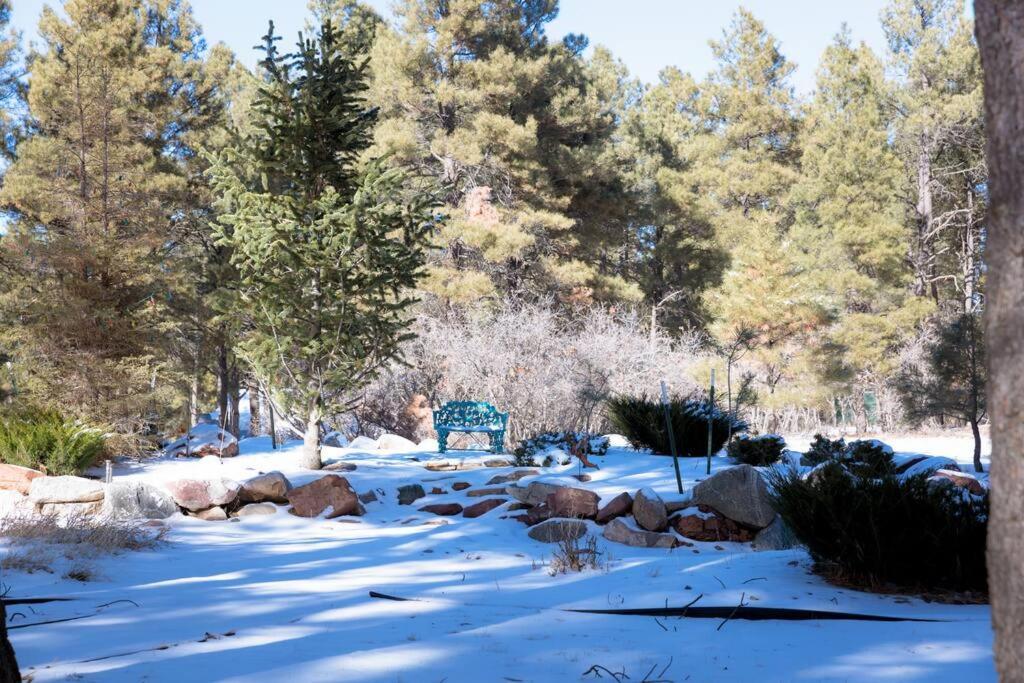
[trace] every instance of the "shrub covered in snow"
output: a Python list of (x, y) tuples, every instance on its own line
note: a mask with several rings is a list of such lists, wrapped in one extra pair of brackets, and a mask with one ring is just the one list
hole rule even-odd
[(36, 469), (43, 469), (51, 475), (73, 475), (79, 473), (96, 462), (104, 452), (106, 439), (100, 430), (90, 428), (76, 421), (64, 417), (56, 411), (28, 409), (23, 411), (0, 414), (0, 462)]
[[(747, 424), (735, 416), (710, 405), (706, 401), (690, 398), (673, 398), (670, 403), (670, 413), (678, 454), (684, 456), (701, 456), (707, 454), (709, 413), (712, 430), (712, 452), (719, 452), (730, 435), (747, 430)], [(670, 454), (671, 450), (662, 406), (660, 402), (643, 396), (621, 396), (608, 400), (608, 410), (610, 419), (615, 428), (629, 439), (635, 447), (648, 449), (659, 454)]]
[(893, 457), (893, 449), (879, 440), (860, 440), (847, 443), (842, 439), (831, 440), (817, 433), (809, 449), (802, 459), (803, 464), (813, 466), (829, 462), (839, 463), (866, 476), (882, 476), (896, 472), (896, 468)]
[(988, 493), (978, 496), (963, 494), (958, 488), (930, 486), (925, 475), (902, 478), (890, 473), (879, 477), (833, 462), (824, 464), (806, 478), (794, 470), (772, 470), (768, 474), (777, 511), (823, 569), (838, 580), (869, 588), (896, 587), (927, 591), (985, 591), (987, 587), (985, 556), (985, 542), (989, 503)]
[(561, 431), (547, 431), (522, 440), (514, 450), (515, 465), (520, 466), (533, 466), (538, 462), (537, 458), (542, 456), (555, 449), (559, 450), (566, 454), (574, 454), (578, 448), (586, 455), (605, 455), (609, 447), (609, 438), (585, 432)]
[(739, 435), (729, 443), (727, 449), (728, 455), (740, 463), (756, 466), (766, 466), (776, 463), (782, 458), (786, 444), (782, 437), (772, 434), (757, 436)]
[(803, 463), (810, 466), (815, 466), (829, 461), (842, 459), (846, 451), (847, 446), (844, 439), (832, 440), (820, 434), (815, 434), (812, 442), (808, 450), (802, 458)]

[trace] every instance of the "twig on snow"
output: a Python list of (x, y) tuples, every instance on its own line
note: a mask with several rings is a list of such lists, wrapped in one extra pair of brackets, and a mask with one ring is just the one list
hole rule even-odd
[(716, 629), (716, 631), (719, 630), (736, 614), (740, 607), (744, 606), (745, 592), (741, 594), (741, 598), (737, 606), (733, 610), (728, 617), (723, 620)]

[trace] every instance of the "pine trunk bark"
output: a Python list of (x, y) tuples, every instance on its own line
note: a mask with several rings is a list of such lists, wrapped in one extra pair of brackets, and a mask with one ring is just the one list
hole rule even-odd
[(20, 683), (22, 679), (19, 670), (14, 651), (8, 637), (7, 626), (7, 617), (4, 604), (0, 601), (0, 683)]
[(263, 432), (263, 423), (262, 402), (258, 384), (254, 381), (247, 382), (247, 390), (249, 405), (250, 420), (248, 434), (252, 437), (260, 436)]
[(320, 438), (321, 416), (318, 405), (311, 411), (307, 421), (303, 442), (303, 448), (300, 466), (309, 469), (318, 470), (322, 468)]
[(1024, 2), (1000, 0), (975, 0), (976, 33), (984, 72), (986, 153), (989, 172), (990, 216), (986, 250), (988, 261), (988, 283), (986, 319), (989, 347), (989, 374), (988, 403), (992, 433), (992, 505), (988, 535), (988, 565), (997, 670), (1002, 681), (1024, 681), (1024, 563), (1024, 400), (1024, 284), (1024, 137)]

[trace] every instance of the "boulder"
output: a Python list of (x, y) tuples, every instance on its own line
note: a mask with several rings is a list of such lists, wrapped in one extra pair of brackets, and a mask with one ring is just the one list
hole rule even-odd
[(569, 540), (577, 540), (587, 533), (587, 526), (585, 522), (571, 519), (550, 519), (529, 529), (528, 535), (535, 540), (546, 543), (558, 543)]
[(461, 491), (471, 487), (471, 484), (468, 482), (460, 481), (452, 484), (452, 489), (456, 491)]
[(215, 506), (210, 508), (193, 512), (192, 515), (200, 519), (207, 521), (224, 521), (228, 519), (228, 516), (223, 507)]
[(104, 484), (99, 481), (73, 476), (45, 476), (32, 479), (29, 488), (29, 498), (31, 502), (37, 505), (48, 503), (84, 503), (100, 501), (104, 496)]
[(496, 495), (505, 495), (507, 492), (505, 487), (492, 487), (488, 488), (476, 489), (471, 490), (466, 493), (467, 497), (480, 497)]
[(799, 541), (780, 515), (775, 520), (767, 527), (758, 532), (752, 542), (751, 547), (758, 551), (785, 550), (800, 546)]
[(440, 503), (436, 504), (432, 504), (419, 508), (420, 511), (430, 512), (430, 513), (441, 516), (451, 516), (460, 514), (463, 510), (463, 507), (457, 503)]
[(648, 531), (657, 532), (663, 531), (668, 526), (668, 517), (666, 507), (661, 498), (651, 488), (643, 488), (636, 493), (632, 506), (632, 514), (639, 527)]
[(754, 539), (756, 532), (726, 517), (709, 506), (702, 505), (684, 509), (681, 515), (673, 517), (672, 524), (675, 529), (680, 535), (695, 540), (708, 542), (719, 541), (742, 542), (749, 542)]
[(353, 463), (341, 461), (334, 461), (326, 464), (321, 467), (321, 471), (338, 472), (340, 471), (345, 472), (349, 472), (357, 470), (357, 465)]
[(399, 505), (409, 505), (417, 500), (427, 496), (421, 484), (410, 484), (399, 487), (397, 494)]
[(267, 515), (276, 514), (277, 508), (273, 503), (265, 502), (259, 503), (252, 503), (242, 506), (234, 515), (235, 517), (262, 516)]
[(459, 469), (458, 464), (445, 460), (439, 460), (426, 463), (424, 466), (428, 471), (440, 472), (455, 471)]
[[(533, 526), (552, 517), (553, 515), (551, 509), (544, 505), (538, 506), (529, 506), (525, 514), (512, 517), (527, 526)], [(526, 505), (522, 503), (517, 503), (513, 505)]]
[(401, 451), (409, 452), (417, 450), (416, 444), (408, 439), (395, 434), (386, 433), (379, 437), (376, 443), (376, 450)]
[(539, 470), (526, 469), (522, 470), (517, 470), (507, 474), (494, 476), (485, 484), (489, 486), (511, 482), (515, 482), (524, 477), (528, 476), (539, 475)]
[(547, 496), (546, 505), (555, 517), (595, 519), (598, 511), (599, 496), (595, 493), (585, 489), (566, 487), (562, 487)]
[(976, 478), (966, 473), (944, 469), (937, 469), (929, 478), (929, 482), (937, 480), (944, 480), (950, 482), (955, 486), (964, 489), (975, 495), (983, 495), (986, 490), (984, 485)]
[(156, 487), (140, 481), (128, 480), (124, 481), (114, 481), (106, 486), (103, 508), (103, 512), (108, 516), (126, 519), (147, 519), (156, 520), (168, 518), (178, 512), (178, 507), (172, 497), (166, 492)]
[(287, 494), (291, 487), (289, 480), (280, 472), (272, 471), (247, 480), (241, 484), (238, 496), (239, 503), (248, 503), (270, 502), (283, 504), (288, 502)]
[(483, 515), (508, 501), (504, 498), (489, 498), (481, 501), (464, 509), (462, 515), (466, 518), (475, 518)]
[(767, 486), (756, 468), (745, 464), (722, 470), (699, 483), (693, 490), (692, 503), (696, 505), (707, 505), (730, 519), (745, 525), (760, 529), (768, 526), (775, 517), (776, 513), (772, 506)]
[(29, 468), (10, 464), (0, 463), (0, 490), (12, 490), (24, 495), (28, 494), (32, 480), (44, 476), (42, 472)]
[(222, 478), (216, 478), (207, 480), (195, 479), (181, 479), (168, 482), (164, 485), (174, 500), (179, 506), (191, 511), (203, 510), (216, 506), (228, 505), (235, 501), (241, 486), (236, 482)]
[(446, 490), (440, 487), (433, 487), (430, 492), (431, 495), (444, 495), (448, 493)]
[(507, 493), (519, 501), (531, 505), (540, 505), (546, 502), (548, 495), (552, 494), (562, 486), (539, 481), (535, 481), (530, 483), (527, 487), (511, 486), (507, 487)]
[(232, 434), (222, 429), (214, 422), (200, 422), (190, 429), (187, 435), (167, 445), (164, 450), (165, 454), (174, 457), (204, 457), (210, 455), (222, 457), (235, 457), (238, 453), (238, 441)]
[(573, 478), (582, 483), (590, 482), (592, 479), (592, 475), (584, 473), (582, 474), (576, 474), (572, 475)]
[(604, 527), (603, 536), (607, 540), (635, 547), (658, 548), (672, 548), (682, 545), (681, 541), (671, 533), (659, 533), (638, 529), (630, 525), (622, 517), (613, 520)]
[(365, 436), (357, 436), (348, 444), (348, 448), (356, 450), (377, 450), (377, 441)]
[(903, 477), (909, 477), (921, 474), (931, 474), (938, 470), (944, 470), (956, 472), (961, 471), (956, 461), (950, 458), (942, 456), (914, 456), (896, 465), (896, 472)]
[(36, 504), (36, 511), (42, 515), (55, 516), (63, 518), (75, 516), (89, 516), (101, 514), (103, 507), (103, 501), (94, 501), (92, 502), (54, 503), (44, 503)]
[(324, 446), (340, 448), (349, 447), (349, 440), (345, 435), (338, 431), (331, 431), (323, 438), (322, 443)]
[(633, 502), (633, 500), (629, 493), (623, 492), (614, 498), (605, 505), (599, 509), (595, 518), (598, 524), (605, 524), (615, 518), (631, 514)]
[(487, 460), (482, 464), (486, 467), (491, 468), (508, 467), (513, 463), (509, 459), (505, 458), (492, 458)]
[(376, 493), (372, 490), (359, 494), (358, 498), (360, 502), (364, 504), (368, 504), (372, 502), (377, 502), (378, 500)]
[(290, 490), (287, 495), (288, 501), (292, 504), (291, 513), (301, 517), (317, 517), (330, 508), (327, 518), (333, 518), (345, 515), (361, 515), (365, 512), (357, 496), (347, 480), (339, 475), (329, 474), (304, 485)]

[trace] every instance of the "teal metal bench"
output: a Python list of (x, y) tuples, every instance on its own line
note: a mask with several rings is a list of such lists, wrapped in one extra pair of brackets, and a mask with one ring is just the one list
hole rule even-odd
[(489, 403), (468, 401), (453, 401), (444, 404), (441, 408), (433, 411), (434, 428), (438, 437), (439, 453), (445, 453), (448, 449), (447, 442), (449, 434), (453, 432), (488, 434), (490, 449), (495, 454), (504, 452), (504, 440), (508, 419), (508, 413), (502, 413)]

